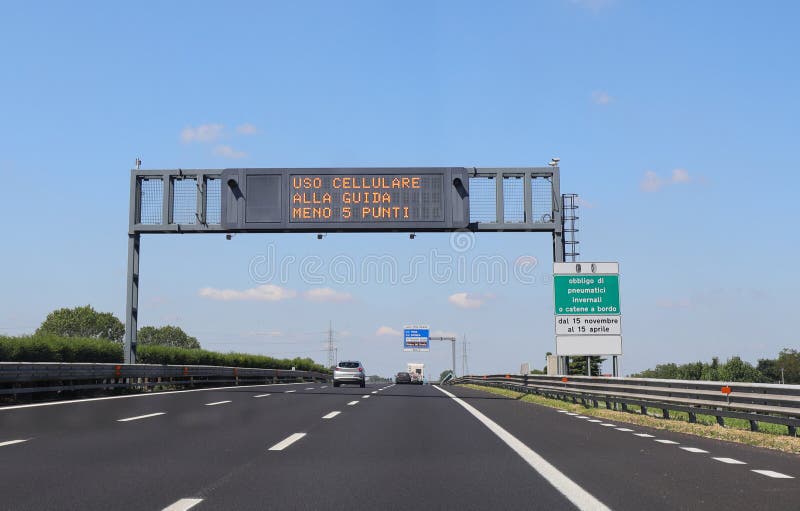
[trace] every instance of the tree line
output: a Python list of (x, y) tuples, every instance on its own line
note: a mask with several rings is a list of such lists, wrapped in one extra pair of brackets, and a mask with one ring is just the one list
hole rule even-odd
[[(97, 311), (89, 305), (79, 307), (58, 309), (50, 313), (33, 335), (53, 335), (61, 337), (73, 337), (103, 339), (121, 343), (123, 339), (125, 330), (124, 324), (115, 316), (111, 313)], [(170, 325), (160, 327), (146, 326), (139, 329), (137, 333), (137, 342), (141, 345), (153, 345), (192, 349), (201, 349), (200, 342), (194, 337), (189, 335), (179, 327)]]
[(800, 384), (800, 353), (795, 349), (785, 348), (774, 358), (759, 359), (755, 366), (737, 356), (731, 357), (724, 363), (720, 363), (719, 357), (713, 357), (710, 363), (700, 361), (683, 364), (669, 363), (656, 365), (656, 367), (631, 375), (631, 377), (715, 381), (738, 382)]

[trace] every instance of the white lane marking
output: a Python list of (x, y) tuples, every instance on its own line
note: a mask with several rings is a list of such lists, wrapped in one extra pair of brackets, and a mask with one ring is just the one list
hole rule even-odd
[(179, 500), (167, 507), (161, 511), (186, 511), (203, 501), (203, 499), (193, 498), (184, 498)]
[(570, 479), (533, 450), (489, 418), (466, 402), (440, 387), (435, 386), (436, 389), (448, 396), (465, 409), (498, 437), (571, 502), (581, 511), (610, 511), (610, 509), (592, 495)]
[(291, 445), (306, 436), (306, 433), (294, 433), (285, 439), (269, 448), (270, 451), (280, 451)]
[(789, 475), (769, 470), (750, 470), (753, 472), (769, 477), (773, 478), (788, 479), (793, 479), (794, 477)]
[(577, 416), (579, 414), (571, 412), (567, 412), (566, 411), (567, 415), (573, 416)]
[(616, 430), (624, 432), (633, 432), (633, 430), (628, 428), (615, 428)]
[(607, 423), (602, 423), (599, 425), (606, 427), (616, 427), (616, 425), (615, 424)]
[(346, 403), (350, 406), (356, 405), (360, 402), (358, 401), (352, 401), (348, 403)]
[(30, 439), (15, 439), (17, 440), (12, 440), (8, 441), (0, 442), (0, 447), (1, 447), (22, 443), (27, 441)]
[(654, 438), (654, 436), (649, 434), (643, 433), (635, 433), (635, 436), (646, 438)]
[(160, 396), (167, 396), (177, 394), (197, 392), (202, 392), (218, 390), (237, 389), (278, 386), (297, 385), (302, 383), (282, 383), (278, 384), (265, 384), (217, 387), (196, 389), (156, 392), (92, 398), (29, 404), (0, 407), (0, 412), (19, 409), (70, 404), (76, 404), (99, 401), (134, 398)]
[(369, 395), (364, 395), (363, 394), (362, 399), (366, 399), (372, 397)]
[(588, 422), (595, 423), (601, 423), (602, 421), (603, 420), (593, 419), (589, 419)]
[(713, 457), (712, 459), (728, 464), (745, 464), (747, 463), (732, 458), (722, 457)]
[(661, 439), (657, 439), (654, 441), (659, 443), (666, 444), (677, 445), (680, 443), (670, 440)]
[(256, 398), (267, 397), (271, 395), (272, 394), (258, 394), (260, 395), (255, 395), (251, 397)]
[(322, 417), (322, 419), (331, 419), (335, 417), (341, 413), (340, 411), (333, 411)]
[(327, 385), (323, 386), (321, 386), (320, 389), (324, 389), (327, 388)]
[(167, 412), (156, 412), (158, 413), (153, 413), (144, 415), (131, 417), (116, 420), (118, 421), (116, 422), (126, 422), (131, 421), (148, 418), (163, 415)]
[(708, 454), (709, 452), (705, 450), (699, 448), (689, 447), (679, 447), (683, 450), (694, 453), (701, 453)]
[(221, 401), (209, 403), (206, 403), (205, 406), (214, 406), (229, 403), (233, 402), (230, 400), (224, 400), (226, 401)]
[(378, 391), (372, 391), (371, 394), (377, 394)]
[(559, 413), (565, 413), (569, 412), (566, 410), (560, 409), (556, 411)]
[(286, 390), (288, 391), (284, 391), (284, 393), (293, 393), (297, 391), (295, 390)]
[(581, 419), (587, 419), (590, 417), (584, 416), (579, 415), (577, 416), (576, 417), (576, 418)]

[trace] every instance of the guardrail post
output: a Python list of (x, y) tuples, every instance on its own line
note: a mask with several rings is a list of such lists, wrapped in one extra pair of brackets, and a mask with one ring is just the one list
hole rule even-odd
[(725, 427), (724, 418), (723, 416), (717, 414), (716, 419), (717, 424), (721, 426), (721, 427)]
[(640, 408), (641, 414), (645, 416), (648, 415), (648, 410), (646, 405), (640, 405)]
[(662, 411), (662, 418), (669, 420), (670, 418), (670, 414), (669, 409), (665, 408), (663, 408)]
[(786, 427), (788, 427), (788, 435), (793, 436), (797, 436), (797, 431), (796, 426), (790, 424)]
[(758, 432), (759, 430), (759, 424), (757, 420), (751, 419), (749, 420), (750, 426), (750, 430), (754, 432)]
[(695, 413), (690, 411), (689, 413), (688, 411), (688, 419), (689, 423), (697, 423), (697, 418)]
[(628, 412), (627, 403), (621, 402), (623, 403), (620, 403), (621, 410), (625, 412)]

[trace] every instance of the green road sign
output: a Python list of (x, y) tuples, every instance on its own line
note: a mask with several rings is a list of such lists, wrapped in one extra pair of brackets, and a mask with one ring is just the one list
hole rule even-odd
[(619, 275), (610, 275), (594, 274), (586, 275), (575, 274), (571, 275), (554, 275), (555, 315), (620, 315), (619, 284)]

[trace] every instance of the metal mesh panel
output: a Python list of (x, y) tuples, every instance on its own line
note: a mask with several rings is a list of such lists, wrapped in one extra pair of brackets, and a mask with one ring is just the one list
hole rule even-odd
[(221, 224), (221, 179), (206, 179), (206, 214), (205, 216), (207, 224)]
[(141, 179), (140, 184), (139, 223), (150, 225), (158, 225), (163, 223), (162, 213), (163, 197), (164, 188), (162, 179), (158, 178), (156, 179)]
[(531, 181), (532, 192), (531, 196), (532, 200), (532, 221), (535, 223), (548, 223), (552, 221), (553, 206), (552, 183), (551, 178), (543, 177), (534, 177)]
[(504, 222), (509, 223), (520, 223), (525, 221), (524, 200), (524, 178), (515, 176), (503, 176), (503, 196)]
[(496, 180), (486, 177), (470, 177), (469, 182), (469, 198), (470, 222), (497, 223), (496, 200)]
[(177, 224), (195, 224), (197, 220), (196, 211), (197, 213), (197, 182), (195, 178), (185, 178), (183, 179), (177, 179), (173, 181), (172, 223)]

